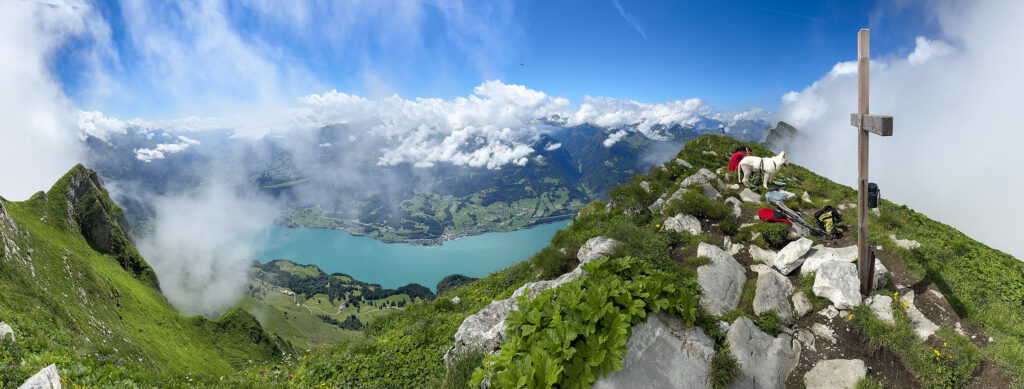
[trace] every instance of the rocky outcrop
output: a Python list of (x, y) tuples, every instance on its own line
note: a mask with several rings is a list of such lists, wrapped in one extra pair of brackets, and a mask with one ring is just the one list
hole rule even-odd
[(808, 252), (813, 242), (809, 239), (803, 237), (798, 240), (791, 242), (778, 252), (773, 264), (783, 275), (787, 275), (801, 266), (804, 261), (804, 254)]
[(722, 196), (713, 186), (708, 183), (704, 183), (702, 186), (702, 191), (705, 196), (709, 198), (717, 200)]
[(729, 345), (729, 351), (737, 361), (738, 371), (730, 388), (736, 389), (757, 388), (784, 388), (786, 380), (795, 367), (800, 357), (801, 346), (799, 342), (786, 334), (781, 334), (777, 337), (772, 337), (759, 330), (748, 317), (740, 317), (734, 321), (727, 332), (726, 339)]
[(683, 232), (687, 232), (694, 235), (699, 235), (702, 231), (701, 225), (698, 219), (692, 216), (683, 214), (678, 214), (665, 220), (664, 227), (667, 230), (671, 230), (682, 233)]
[(829, 299), (839, 309), (849, 309), (860, 305), (861, 301), (861, 296), (859, 290), (859, 279), (857, 273), (857, 266), (852, 263), (834, 261), (830, 261), (823, 264), (817, 272), (812, 290), (815, 295)]
[(739, 194), (742, 201), (747, 202), (761, 202), (761, 195), (753, 191), (748, 188), (746, 188)]
[(50, 365), (42, 369), (23, 383), (18, 389), (61, 389), (61, 379), (55, 365), (51, 363)]
[(753, 301), (753, 309), (755, 314), (759, 315), (764, 312), (769, 311), (775, 311), (783, 321), (789, 321), (792, 317), (792, 310), (789, 303), (789, 295), (793, 293), (793, 287), (789, 280), (784, 276), (773, 270), (769, 269), (766, 271), (760, 272), (757, 279), (755, 295)]
[(664, 206), (665, 204), (665, 200), (661, 198), (659, 198), (647, 208), (652, 213), (656, 213), (660, 211)]
[(751, 245), (748, 251), (752, 258), (755, 262), (759, 261), (763, 263), (768, 266), (774, 266), (774, 261), (777, 255), (777, 252), (771, 250), (763, 249), (755, 245), (751, 244)]
[(719, 177), (713, 172), (705, 168), (701, 168), (698, 172), (686, 178), (680, 183), (680, 187), (684, 188), (696, 184), (705, 184), (711, 182)]
[(15, 334), (14, 336), (13, 328), (9, 325), (3, 322), (0, 322), (0, 340), (4, 339), (4, 338), (9, 336), (12, 341), (16, 341)]
[(832, 360), (821, 360), (808, 372), (804, 375), (804, 384), (806, 389), (853, 389), (857, 387), (857, 382), (867, 376), (867, 367), (863, 360), (855, 359), (848, 360), (844, 359), (834, 359)]
[(738, 218), (742, 216), (742, 210), (740, 204), (742, 202), (734, 197), (729, 197), (725, 199), (725, 203), (732, 205), (732, 215)]
[(800, 271), (801, 275), (805, 275), (818, 270), (822, 264), (829, 261), (852, 262), (856, 260), (858, 255), (858, 249), (856, 245), (840, 248), (832, 248), (821, 245), (816, 245), (806, 252), (805, 258)]
[(487, 353), (496, 352), (505, 338), (506, 322), (509, 312), (517, 308), (517, 298), (525, 295), (528, 299), (532, 299), (545, 290), (558, 287), (584, 274), (583, 265), (595, 259), (609, 255), (618, 242), (610, 238), (602, 237), (596, 237), (588, 240), (580, 249), (577, 254), (580, 263), (573, 271), (566, 273), (555, 279), (531, 282), (524, 285), (518, 289), (507, 299), (494, 301), (476, 313), (467, 317), (460, 326), (454, 337), (455, 343), (444, 355), (445, 364), (450, 367), (458, 356), (463, 354), (469, 350), (474, 349)]
[(591, 387), (600, 389), (623, 388), (706, 388), (710, 386), (711, 360), (715, 352), (714, 341), (697, 326), (687, 327), (681, 319), (661, 313), (650, 315), (648, 321), (632, 326), (632, 334), (626, 344), (628, 351), (622, 359), (623, 369), (598, 379)]
[(700, 305), (709, 313), (713, 315), (721, 315), (736, 308), (741, 298), (743, 286), (746, 280), (744, 268), (728, 253), (716, 246), (702, 242), (698, 245), (697, 256), (710, 259), (709, 263), (697, 268), (697, 282), (701, 286)]
[(920, 243), (914, 240), (897, 239), (896, 235), (890, 235), (890, 239), (892, 239), (897, 246), (905, 249), (912, 250), (919, 248), (921, 245)]

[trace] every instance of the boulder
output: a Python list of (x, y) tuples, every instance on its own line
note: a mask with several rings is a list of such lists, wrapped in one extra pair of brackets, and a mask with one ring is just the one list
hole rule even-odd
[(812, 203), (814, 202), (811, 199), (811, 198), (807, 192), (804, 192), (801, 198), (803, 202)]
[(918, 310), (914, 304), (908, 303), (904, 308), (908, 316), (914, 327), (914, 332), (920, 339), (925, 340), (939, 329), (940, 327), (923, 315), (923, 313)]
[(830, 261), (852, 262), (856, 260), (858, 255), (858, 249), (856, 245), (840, 248), (835, 248), (825, 247), (819, 244), (811, 248), (804, 256), (804, 260), (800, 272), (802, 276), (818, 270), (823, 263)]
[(800, 342), (803, 347), (812, 351), (816, 351), (815, 342), (815, 338), (814, 334), (810, 331), (806, 329), (800, 329), (796, 331), (796, 339)]
[(725, 199), (725, 203), (733, 205), (732, 213), (735, 217), (739, 218), (742, 214), (741, 203), (742, 202), (734, 197), (729, 197)]
[(703, 194), (707, 197), (713, 199), (720, 199), (721, 195), (713, 186), (708, 183), (703, 183), (702, 188)]
[(748, 188), (744, 188), (744, 189), (740, 194), (740, 198), (745, 202), (761, 202), (761, 195), (753, 191)]
[(728, 187), (729, 189), (737, 191), (740, 190), (741, 186), (738, 184), (732, 184), (728, 185)]
[(922, 245), (920, 243), (914, 240), (897, 239), (895, 235), (890, 235), (890, 239), (892, 239), (896, 245), (904, 249), (913, 250), (918, 248)]
[(664, 206), (665, 204), (665, 200), (661, 198), (658, 198), (655, 202), (651, 204), (648, 208), (651, 213), (656, 213), (660, 211)]
[(797, 240), (789, 243), (782, 249), (778, 253), (772, 264), (784, 275), (788, 275), (793, 271), (800, 267), (804, 260), (804, 254), (808, 252), (813, 242), (809, 239), (805, 238), (801, 238)]
[(698, 172), (684, 179), (680, 184), (681, 187), (687, 187), (691, 185), (698, 184), (702, 184), (709, 183), (710, 181), (719, 178), (716, 174), (705, 168), (701, 168)]
[(461, 299), (457, 296), (456, 296), (452, 298), (451, 301), (453, 304), (458, 305), (460, 302), (461, 304)]
[(694, 235), (700, 234), (702, 230), (701, 225), (698, 219), (692, 216), (683, 214), (678, 214), (665, 220), (663, 228), (668, 230), (672, 230), (678, 232), (687, 232)]
[(753, 309), (755, 314), (759, 315), (764, 312), (769, 311), (775, 311), (782, 320), (788, 322), (792, 317), (792, 310), (789, 303), (789, 295), (793, 293), (793, 287), (789, 280), (784, 276), (773, 270), (769, 269), (770, 270), (759, 273), (756, 284), (755, 295), (753, 301)]
[(857, 386), (857, 382), (867, 376), (867, 367), (863, 360), (855, 359), (834, 359), (832, 360), (821, 360), (816, 363), (812, 369), (805, 374), (804, 379), (804, 384), (806, 389), (855, 389)]
[(667, 201), (668, 202), (670, 202), (677, 199), (680, 199), (683, 194), (687, 192), (687, 190), (685, 187), (681, 187), (671, 195)]
[(795, 314), (797, 318), (801, 317), (805, 315), (811, 311), (813, 307), (809, 300), (803, 292), (798, 292), (792, 295), (792, 300)]
[(744, 268), (728, 253), (716, 246), (702, 242), (698, 245), (697, 256), (710, 259), (709, 263), (697, 268), (697, 282), (701, 286), (700, 305), (709, 313), (713, 315), (721, 315), (736, 308), (741, 298), (743, 286), (746, 280)]
[(748, 251), (752, 258), (755, 262), (759, 261), (769, 266), (774, 266), (774, 261), (777, 255), (777, 252), (771, 250), (763, 249), (755, 245), (751, 244), (750, 248)]
[(0, 322), (0, 340), (4, 339), (5, 337), (10, 336), (11, 340), (14, 341), (16, 340), (13, 329), (11, 326), (3, 322)]
[(558, 287), (584, 274), (583, 266), (593, 260), (609, 255), (618, 242), (610, 238), (602, 237), (596, 237), (588, 240), (580, 249), (577, 256), (581, 263), (573, 270), (564, 274), (553, 280), (544, 280), (527, 283), (519, 288), (507, 299), (494, 301), (476, 313), (466, 317), (454, 336), (455, 343), (444, 355), (445, 364), (450, 367), (458, 356), (472, 349), (478, 350), (489, 354), (497, 351), (501, 343), (507, 338), (505, 332), (507, 328), (506, 320), (511, 310), (517, 309), (517, 299), (522, 296), (532, 299), (545, 290)]
[(675, 162), (678, 164), (686, 168), (692, 168), (693, 166), (689, 163), (687, 161), (677, 158), (676, 157)]
[(737, 362), (738, 371), (730, 387), (735, 389), (746, 388), (784, 388), (786, 380), (797, 364), (799, 360), (801, 348), (800, 342), (785, 334), (781, 334), (777, 337), (772, 337), (759, 330), (748, 317), (740, 317), (735, 320), (727, 332), (726, 339), (729, 345), (729, 350)]
[(874, 315), (883, 321), (889, 324), (895, 324), (892, 307), (891, 304), (893, 300), (891, 297), (884, 295), (877, 295), (866, 299), (865, 302), (869, 307)]
[(880, 289), (887, 285), (891, 277), (891, 274), (885, 266), (877, 259), (875, 259), (874, 266), (873, 285), (873, 289), (876, 290)]
[(829, 299), (838, 309), (849, 309), (860, 305), (861, 301), (861, 296), (859, 290), (859, 281), (857, 273), (857, 266), (852, 263), (834, 261), (830, 261), (823, 264), (817, 272), (812, 290), (815, 295)]
[(738, 254), (744, 247), (744, 245), (740, 243), (736, 243), (732, 242), (730, 236), (724, 236), (723, 247), (729, 254), (734, 255)]
[(577, 259), (582, 262), (588, 262), (591, 260), (598, 258), (605, 257), (610, 254), (618, 242), (613, 239), (605, 237), (595, 237), (588, 240), (582, 245), (577, 254)]
[(61, 384), (61, 380), (56, 367), (54, 364), (50, 364), (32, 376), (21, 385), (18, 389), (58, 389), (62, 388)]
[(591, 387), (598, 389), (625, 388), (706, 388), (710, 386), (711, 360), (715, 353), (714, 342), (699, 326), (687, 327), (681, 319), (661, 313), (651, 315), (647, 321), (633, 326), (632, 333), (626, 344), (628, 351), (622, 359), (623, 369), (598, 378)]
[(650, 193), (651, 191), (650, 183), (646, 181), (642, 181), (640, 184), (641, 188), (647, 193)]

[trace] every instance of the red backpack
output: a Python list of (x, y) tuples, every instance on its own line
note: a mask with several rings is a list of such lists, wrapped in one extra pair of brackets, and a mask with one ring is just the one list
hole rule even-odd
[(788, 224), (792, 227), (792, 223), (786, 216), (786, 215), (773, 209), (763, 208), (758, 211), (758, 217), (766, 222), (783, 222)]

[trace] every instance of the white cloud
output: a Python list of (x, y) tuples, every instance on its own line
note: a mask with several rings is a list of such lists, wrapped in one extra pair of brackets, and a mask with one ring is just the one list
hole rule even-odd
[[(870, 178), (881, 186), (883, 195), (951, 224), (981, 241), (1024, 258), (1024, 246), (1015, 230), (1006, 226), (1006, 220), (1024, 219), (1024, 208), (1016, 206), (1024, 187), (1013, 170), (1020, 164), (1016, 147), (1024, 143), (1019, 106), (1024, 99), (1024, 53), (1019, 46), (1024, 37), (1024, 3), (1008, 1), (936, 3), (935, 14), (942, 31), (943, 41), (918, 37), (914, 51), (905, 58), (890, 58), (872, 62), (870, 112), (894, 116), (894, 136), (883, 138), (872, 135), (870, 142), (871, 161)], [(810, 87), (783, 95), (778, 116), (808, 134), (789, 154), (794, 160), (849, 186), (856, 186), (856, 131), (849, 124), (849, 115), (857, 109), (856, 70), (850, 71), (850, 62), (842, 62)]]
[(602, 143), (604, 147), (611, 147), (629, 133), (625, 130), (619, 130), (607, 137)]
[(549, 151), (553, 151), (558, 149), (563, 145), (559, 142), (552, 142), (545, 145), (544, 150)]
[(144, 162), (149, 163), (156, 159), (164, 159), (167, 154), (179, 153), (185, 151), (191, 146), (200, 144), (200, 142), (183, 136), (177, 136), (177, 142), (173, 143), (158, 144), (155, 148), (141, 148), (133, 150), (137, 159)]

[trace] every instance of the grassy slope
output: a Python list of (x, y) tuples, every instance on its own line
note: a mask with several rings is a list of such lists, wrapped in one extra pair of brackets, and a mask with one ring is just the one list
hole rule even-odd
[[(83, 173), (84, 169), (78, 166), (51, 189), (47, 196), (37, 195), (25, 202), (3, 202), (21, 233), (14, 238), (23, 253), (31, 249), (31, 270), (25, 262), (5, 258), (0, 264), (0, 318), (14, 327), (28, 364), (20, 369), (29, 375), (49, 362), (57, 362), (63, 376), (87, 375), (107, 368), (92, 361), (110, 357), (128, 365), (128, 374), (142, 382), (191, 374), (211, 377), (226, 374), (250, 360), (263, 361), (277, 358), (280, 352), (274, 339), (269, 338), (250, 314), (237, 308), (215, 320), (183, 317), (167, 302), (145, 272), (129, 273), (115, 255), (102, 253), (65, 221), (66, 204), (63, 192), (70, 175)], [(68, 370), (72, 365), (83, 366), (85, 373), (77, 374)], [(105, 191), (89, 194), (110, 202)], [(90, 383), (87, 377), (79, 383)]]

